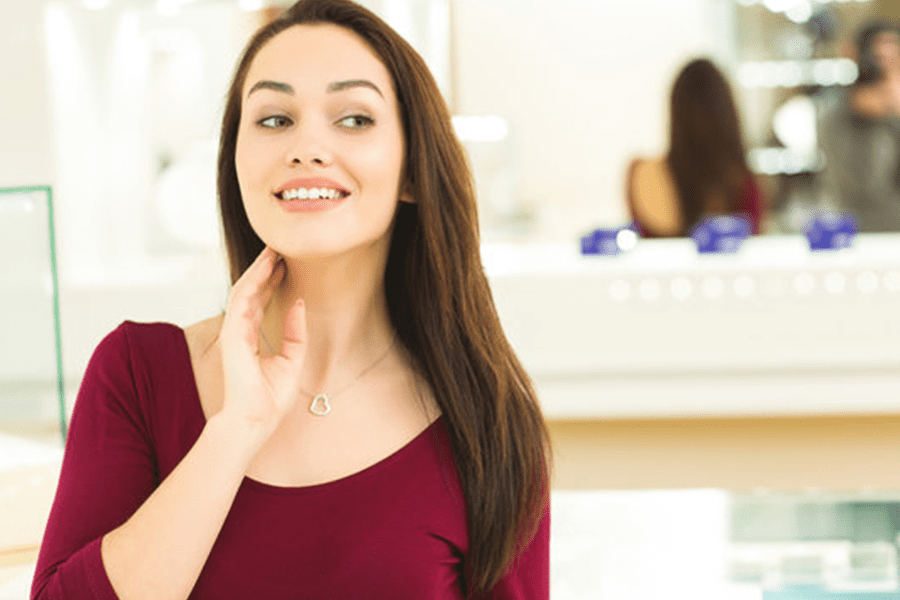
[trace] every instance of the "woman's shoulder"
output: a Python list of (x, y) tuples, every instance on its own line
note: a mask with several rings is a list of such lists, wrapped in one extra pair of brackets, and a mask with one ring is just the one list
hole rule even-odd
[(637, 156), (632, 158), (629, 164), (627, 177), (632, 187), (637, 181), (641, 181), (650, 178), (657, 178), (664, 175), (667, 168), (664, 158), (658, 157)]
[(222, 316), (217, 315), (183, 328), (177, 324), (162, 321), (146, 322), (125, 320), (104, 336), (94, 351), (93, 362), (121, 361), (129, 363), (133, 367), (138, 363), (146, 363), (161, 364), (160, 358), (180, 356), (172, 350), (186, 343), (192, 355), (194, 349), (208, 347), (215, 339)]
[(642, 228), (654, 232), (658, 235), (676, 235), (681, 229), (681, 212), (673, 177), (665, 157), (641, 158), (633, 159), (629, 171), (629, 202), (633, 218), (640, 223)]
[(668, 168), (666, 159), (664, 155), (658, 156), (637, 156), (632, 159), (632, 163), (636, 168), (640, 168), (643, 172), (648, 170), (653, 171), (667, 170)]
[[(104, 336), (98, 344), (89, 360), (82, 379), (81, 388), (104, 392), (103, 397), (140, 399), (147, 397), (146, 382), (167, 380), (185, 364), (185, 357), (182, 331), (179, 326), (168, 322), (142, 322), (125, 320)], [(123, 406), (128, 403), (118, 402)]]
[(224, 313), (220, 313), (189, 325), (183, 328), (183, 334), (192, 357), (200, 357), (206, 355), (218, 338), (224, 317)]
[(96, 347), (95, 355), (106, 355), (110, 354), (124, 356), (130, 355), (133, 351), (145, 347), (155, 347), (172, 339), (172, 337), (180, 334), (180, 329), (177, 325), (167, 322), (142, 322), (130, 320), (124, 320), (116, 327), (105, 335)]

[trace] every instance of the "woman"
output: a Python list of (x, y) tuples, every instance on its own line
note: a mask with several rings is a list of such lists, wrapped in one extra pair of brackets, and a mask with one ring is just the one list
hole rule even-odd
[(88, 368), (74, 410), (60, 482), (36, 569), (31, 598), (169, 599), (548, 598), (548, 436), (533, 390), (502, 332), (481, 265), (472, 183), (446, 108), (421, 58), (376, 16), (347, 0), (302, 0), (254, 36), (239, 63), (228, 97), (221, 134), (218, 189), (233, 286), (225, 313), (182, 330), (170, 324), (123, 324), (100, 344)]
[(858, 220), (859, 230), (867, 233), (900, 232), (900, 31), (889, 21), (878, 18), (862, 26), (856, 37), (858, 77), (848, 90), (840, 92), (834, 105), (822, 115), (819, 125), (819, 141), (826, 158), (825, 167), (821, 176), (824, 193), (838, 209), (852, 212)]
[(705, 59), (696, 59), (687, 64), (676, 78), (671, 94), (669, 151), (666, 156), (655, 160), (637, 159), (631, 163), (626, 179), (626, 194), (632, 218), (644, 237), (671, 237), (686, 236), (707, 215), (745, 213), (751, 221), (753, 233), (759, 233), (762, 210), (761, 194), (746, 163), (737, 111), (727, 81), (713, 63)]

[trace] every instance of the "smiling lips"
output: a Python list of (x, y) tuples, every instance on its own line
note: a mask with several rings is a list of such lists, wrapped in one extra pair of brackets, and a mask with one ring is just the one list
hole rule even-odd
[(275, 194), (278, 198), (283, 200), (300, 199), (335, 199), (347, 197), (351, 193), (333, 180), (322, 178), (306, 178), (304, 179), (294, 179), (286, 182), (277, 189)]
[(290, 212), (306, 212), (330, 209), (337, 205), (344, 199), (350, 195), (350, 191), (332, 180), (323, 178), (293, 179), (285, 183), (274, 193), (279, 200), (282, 207)]

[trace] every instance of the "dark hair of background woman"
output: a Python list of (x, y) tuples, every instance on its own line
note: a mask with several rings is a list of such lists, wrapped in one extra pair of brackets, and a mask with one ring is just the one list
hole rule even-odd
[(667, 159), (681, 203), (684, 227), (681, 235), (687, 235), (708, 210), (711, 198), (719, 196), (725, 205), (715, 212), (735, 213), (741, 210), (741, 200), (746, 180), (752, 174), (747, 166), (737, 110), (727, 81), (715, 65), (707, 59), (697, 59), (690, 62), (681, 70), (672, 88), (670, 111), (670, 141)]
[(876, 39), (881, 33), (890, 33), (900, 36), (900, 30), (888, 20), (880, 16), (866, 23), (857, 33), (855, 40), (857, 56), (858, 77), (854, 83), (855, 87), (869, 85), (880, 82), (884, 75), (873, 53), (873, 46)]
[(392, 324), (433, 391), (444, 416), (466, 499), (470, 547), (464, 580), (469, 594), (490, 589), (504, 573), (518, 552), (533, 536), (549, 496), (550, 440), (532, 384), (503, 333), (481, 261), (474, 187), (462, 148), (453, 132), (449, 112), (434, 80), (421, 57), (375, 14), (347, 0), (301, 0), (251, 38), (238, 65), (227, 98), (220, 139), (217, 188), (232, 281), (236, 281), (264, 246), (251, 227), (243, 207), (234, 161), (244, 82), (251, 63), (260, 48), (281, 31), (298, 24), (332, 23), (349, 29), (365, 40), (390, 71), (398, 98), (405, 138), (404, 181), (416, 203), (399, 203), (385, 277), (386, 292)]

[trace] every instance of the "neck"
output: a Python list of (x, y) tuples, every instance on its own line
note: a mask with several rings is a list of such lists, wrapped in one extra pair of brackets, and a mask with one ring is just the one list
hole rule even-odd
[(274, 349), (280, 349), (287, 309), (299, 298), (303, 299), (306, 309), (308, 347), (301, 379), (303, 388), (312, 393), (323, 391), (333, 392), (354, 380), (364, 370), (381, 356), (390, 345), (394, 335), (389, 316), (383, 279), (384, 259), (378, 265), (362, 264), (350, 257), (307, 258), (295, 259), (285, 257), (287, 275), (273, 297), (264, 317), (262, 328), (265, 338)]

